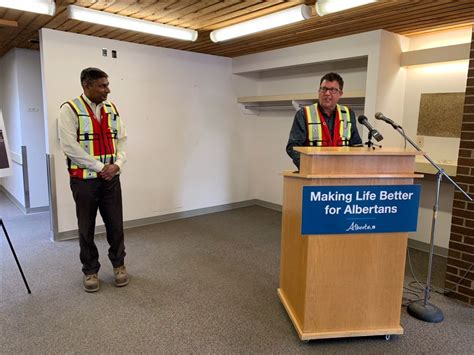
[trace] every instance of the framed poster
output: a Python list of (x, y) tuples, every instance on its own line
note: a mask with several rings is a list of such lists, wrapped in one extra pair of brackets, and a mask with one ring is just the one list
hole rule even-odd
[(0, 177), (10, 176), (12, 173), (10, 154), (6, 132), (3, 117), (1, 109), (0, 112)]

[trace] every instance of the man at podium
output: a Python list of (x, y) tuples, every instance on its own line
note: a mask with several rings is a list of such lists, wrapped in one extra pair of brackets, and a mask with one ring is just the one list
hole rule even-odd
[(299, 169), (300, 161), (300, 153), (293, 150), (293, 147), (302, 146), (361, 146), (362, 142), (357, 129), (355, 114), (349, 107), (337, 104), (343, 95), (343, 88), (344, 82), (342, 78), (339, 74), (330, 72), (324, 75), (320, 81), (320, 86), (318, 90), (318, 102), (312, 105), (304, 107), (298, 110), (295, 116), (286, 148), (288, 154)]

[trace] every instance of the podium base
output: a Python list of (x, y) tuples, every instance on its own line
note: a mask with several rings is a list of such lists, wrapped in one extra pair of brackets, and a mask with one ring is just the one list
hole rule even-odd
[[(392, 326), (380, 326), (375, 328), (369, 325), (365, 327), (355, 329), (353, 328), (345, 328), (329, 331), (319, 331), (316, 329), (304, 329), (304, 326), (300, 322), (294, 311), (294, 310), (287, 298), (284, 291), (279, 287), (277, 291), (280, 299), (298, 334), (299, 338), (303, 341), (337, 338), (352, 337), (375, 336), (385, 336), (385, 340), (389, 340), (391, 335), (401, 335), (405, 332), (401, 326), (390, 327)], [(322, 324), (321, 328), (328, 328), (329, 324)]]
[(426, 322), (437, 323), (443, 321), (444, 316), (441, 310), (437, 307), (429, 303), (425, 305), (423, 300), (422, 300), (411, 303), (407, 308), (407, 310), (410, 315), (418, 319)]

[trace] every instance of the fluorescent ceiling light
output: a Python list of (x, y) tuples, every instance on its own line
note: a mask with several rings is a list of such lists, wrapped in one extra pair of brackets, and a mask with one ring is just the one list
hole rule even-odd
[(54, 15), (55, 11), (55, 0), (0, 0), (0, 7), (10, 8), (24, 11), (50, 15)]
[(345, 10), (356, 7), (364, 5), (370, 3), (376, 2), (378, 0), (318, 0), (316, 4), (316, 12), (321, 16), (332, 13)]
[(219, 42), (235, 38), (266, 30), (301, 21), (310, 17), (311, 13), (310, 7), (306, 5), (300, 5), (295, 7), (271, 14), (240, 23), (224, 28), (212, 31), (209, 36), (213, 42)]
[(136, 19), (130, 17), (118, 15), (101, 11), (93, 10), (81, 7), (70, 5), (68, 8), (68, 15), (70, 19), (88, 22), (135, 31), (184, 40), (195, 41), (198, 35), (197, 31), (158, 23), (144, 20)]

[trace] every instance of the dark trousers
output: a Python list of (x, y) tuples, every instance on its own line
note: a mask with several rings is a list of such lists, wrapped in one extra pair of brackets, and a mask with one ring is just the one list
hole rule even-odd
[(70, 178), (70, 185), (76, 205), (76, 213), (78, 221), (80, 252), (80, 259), (83, 266), (82, 271), (87, 275), (96, 273), (100, 270), (99, 254), (94, 241), (95, 223), (98, 209), (105, 224), (107, 240), (110, 246), (108, 256), (114, 268), (124, 265), (125, 251), (123, 225), (122, 203), (121, 188), (119, 176), (117, 175), (112, 180), (108, 181), (101, 178), (91, 179), (86, 179)]

